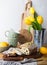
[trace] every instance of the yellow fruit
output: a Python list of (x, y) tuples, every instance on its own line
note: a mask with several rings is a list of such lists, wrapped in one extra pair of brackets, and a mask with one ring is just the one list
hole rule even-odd
[(43, 17), (42, 16), (38, 16), (37, 19), (38, 23), (41, 24), (43, 23)]
[(40, 49), (40, 53), (45, 54), (47, 54), (47, 48), (45, 47), (41, 47)]
[(6, 47), (10, 45), (6, 42), (0, 42), (0, 47)]
[(31, 7), (29, 12), (31, 13), (29, 14), (34, 14), (35, 12), (34, 8), (32, 7)]
[(35, 19), (33, 17), (29, 16), (25, 18), (24, 21), (26, 25), (31, 25), (32, 23), (33, 21), (34, 23)]

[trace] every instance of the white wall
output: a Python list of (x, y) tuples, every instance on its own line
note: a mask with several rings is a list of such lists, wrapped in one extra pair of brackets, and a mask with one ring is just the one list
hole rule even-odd
[(44, 20), (43, 27), (46, 28), (44, 39), (45, 39), (44, 42), (45, 43), (47, 43), (47, 0), (32, 0), (33, 4), (33, 5), (35, 9), (38, 14), (43, 16)]
[(24, 7), (25, 3), (24, 5), (25, 1), (23, 0), (0, 0), (0, 41), (3, 41), (7, 39), (5, 39), (5, 35), (4, 35), (6, 30), (10, 30), (12, 28), (16, 31), (17, 31), (21, 28), (20, 27), (21, 22), (20, 24), (21, 18), (21, 14), (23, 11)]
[(39, 15), (42, 15), (44, 19), (43, 27), (46, 28), (47, 28), (47, 0), (32, 0), (33, 4), (33, 5), (35, 8), (35, 9)]
[[(24, 9), (25, 3), (27, 0), (0, 0), (0, 41), (3, 41), (7, 39), (5, 39), (5, 35), (4, 35), (6, 30), (8, 30), (12, 28), (16, 31), (18, 31), (20, 29), (21, 19), (21, 13), (22, 13)], [(33, 4), (33, 5), (38, 13), (44, 17), (44, 21), (43, 26), (45, 28), (47, 28), (47, 0), (32, 0)], [(46, 33), (45, 38), (45, 42), (47, 42), (47, 38), (46, 40), (47, 36), (46, 32), (47, 32), (46, 30), (45, 35)]]

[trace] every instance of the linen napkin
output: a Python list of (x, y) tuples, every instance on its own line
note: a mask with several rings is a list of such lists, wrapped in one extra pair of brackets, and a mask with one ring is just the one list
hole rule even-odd
[(25, 62), (25, 60), (21, 61), (8, 61), (0, 60), (0, 65), (38, 65), (36, 64), (38, 63), (33, 61), (32, 63), (32, 58), (30, 61), (30, 58), (28, 62), (28, 58)]
[(6, 61), (0, 60), (0, 65), (37, 65), (37, 62), (33, 62), (22, 64), (20, 62), (10, 61)]

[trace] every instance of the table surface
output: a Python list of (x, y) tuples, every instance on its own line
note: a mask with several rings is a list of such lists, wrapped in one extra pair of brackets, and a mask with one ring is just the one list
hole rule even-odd
[(39, 61), (36, 63), (39, 65), (47, 65), (47, 55), (44, 55), (44, 56), (38, 59), (39, 60), (39, 59), (43, 61)]

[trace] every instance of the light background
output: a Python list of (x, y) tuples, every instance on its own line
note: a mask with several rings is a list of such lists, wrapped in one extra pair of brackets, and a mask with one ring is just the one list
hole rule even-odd
[[(0, 0), (0, 41), (7, 41), (5, 36), (5, 32), (6, 30), (10, 30), (11, 28), (14, 29), (15, 32), (18, 32), (20, 28), (21, 24), (21, 15), (24, 10), (25, 2), (26, 4), (27, 0)], [(39, 13), (40, 16), (41, 14), (44, 18), (44, 20), (43, 27), (47, 29), (47, 4), (47, 0), (32, 0), (33, 4), (34, 7), (38, 14)], [(45, 32), (45, 41), (47, 44), (47, 30)]]

